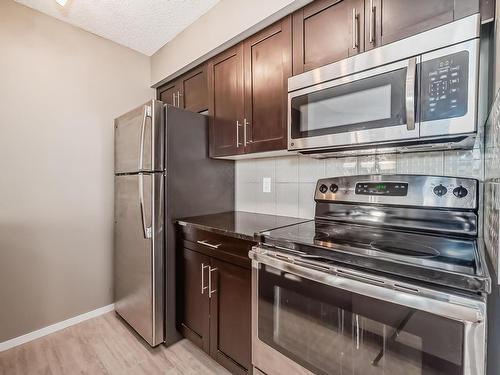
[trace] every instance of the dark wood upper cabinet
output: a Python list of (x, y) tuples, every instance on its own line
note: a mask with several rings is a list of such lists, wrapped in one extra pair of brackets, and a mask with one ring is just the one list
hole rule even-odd
[(244, 152), (243, 142), (244, 93), (243, 86), (243, 55), (242, 46), (241, 44), (226, 51), (209, 61), (208, 66), (208, 86), (210, 138), (210, 156), (215, 157), (236, 155)]
[(244, 41), (243, 46), (244, 65), (245, 107), (243, 143), (246, 153), (261, 152), (274, 150), (285, 149), (287, 144), (287, 82), (292, 73), (292, 51), (291, 18), (287, 17), (279, 22), (256, 34)]
[(317, 0), (296, 12), (293, 16), (293, 71), (294, 75), (352, 56), (364, 50), (364, 0)]
[(210, 355), (227, 368), (234, 374), (248, 374), (251, 370), (251, 270), (212, 258), (211, 262), (212, 278), (212, 293), (210, 301)]
[(175, 105), (176, 101), (176, 97), (178, 90), (179, 90), (177, 85), (176, 82), (170, 82), (163, 86), (158, 89), (158, 99), (161, 101), (166, 104)]
[(396, 41), (431, 29), (478, 12), (479, 10), (479, 0), (421, 0), (417, 1), (411, 0), (365, 0), (365, 48), (366, 50)]
[(206, 63), (183, 75), (174, 81), (168, 83), (160, 87), (157, 92), (158, 99), (165, 103), (194, 112), (200, 112), (208, 110), (207, 68)]
[(194, 112), (199, 112), (206, 111), (208, 108), (207, 66), (204, 64), (193, 70), (192, 70), (179, 78), (177, 86), (179, 87), (178, 99), (179, 103), (179, 107)]
[(182, 252), (181, 273), (183, 276), (180, 286), (180, 297), (182, 301), (180, 315), (181, 319), (180, 324), (181, 333), (188, 338), (205, 351), (209, 352), (209, 310), (208, 285), (208, 276), (210, 260), (209, 256), (184, 248), (180, 251)]

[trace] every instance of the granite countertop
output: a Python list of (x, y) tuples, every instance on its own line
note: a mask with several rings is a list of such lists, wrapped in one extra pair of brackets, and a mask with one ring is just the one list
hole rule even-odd
[(180, 219), (176, 221), (181, 225), (190, 225), (194, 227), (212, 232), (246, 240), (254, 241), (258, 241), (254, 234), (286, 226), (309, 221), (308, 219), (282, 216), (253, 213), (240, 211), (230, 211), (221, 213), (192, 217)]

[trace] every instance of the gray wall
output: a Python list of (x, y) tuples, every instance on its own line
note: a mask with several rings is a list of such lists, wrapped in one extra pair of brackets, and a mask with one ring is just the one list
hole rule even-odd
[(0, 0), (0, 342), (112, 303), (113, 159), (113, 118), (149, 99), (154, 94), (149, 87), (150, 71), (149, 58), (133, 51), (7, 0)]

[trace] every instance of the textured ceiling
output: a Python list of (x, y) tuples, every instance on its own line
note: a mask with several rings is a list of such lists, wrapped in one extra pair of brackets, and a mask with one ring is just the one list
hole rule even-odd
[(17, 2), (98, 35), (148, 55), (152, 54), (215, 5), (220, 0), (69, 0), (64, 8), (60, 6), (54, 0), (14, 0)]

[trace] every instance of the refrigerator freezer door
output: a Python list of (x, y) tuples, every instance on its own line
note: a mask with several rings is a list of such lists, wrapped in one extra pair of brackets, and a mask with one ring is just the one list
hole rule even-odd
[(141, 171), (163, 171), (164, 151), (163, 147), (164, 143), (164, 118), (163, 103), (159, 101), (153, 100), (121, 116), (115, 120), (115, 174), (120, 173), (133, 173)]
[(129, 324), (152, 346), (156, 346), (164, 341), (164, 261), (163, 238), (163, 200), (164, 178), (163, 173), (142, 174), (115, 176), (115, 209), (114, 242), (115, 308), (117, 313)]

